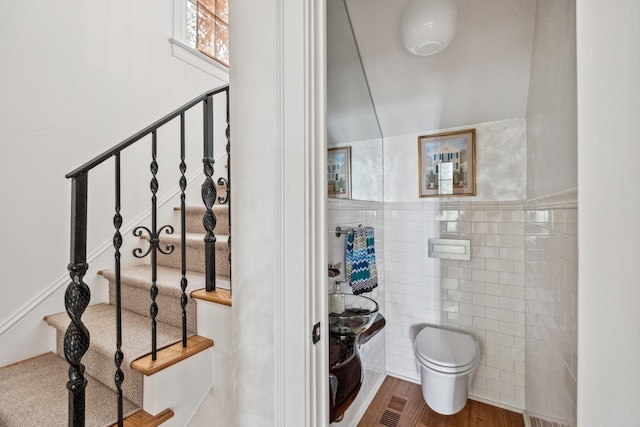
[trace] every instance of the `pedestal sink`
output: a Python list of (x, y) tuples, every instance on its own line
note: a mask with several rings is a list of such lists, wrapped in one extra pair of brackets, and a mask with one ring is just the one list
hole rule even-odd
[(369, 328), (375, 319), (379, 308), (375, 300), (363, 296), (343, 293), (333, 293), (329, 295), (329, 329), (332, 334), (342, 337), (353, 336), (357, 336)]
[(330, 422), (340, 421), (344, 413), (354, 400), (360, 389), (364, 376), (364, 369), (360, 355), (360, 347), (380, 331), (386, 323), (384, 318), (378, 311), (378, 304), (373, 300), (367, 297), (356, 295), (340, 293), (331, 293), (329, 297), (329, 365), (330, 405)]

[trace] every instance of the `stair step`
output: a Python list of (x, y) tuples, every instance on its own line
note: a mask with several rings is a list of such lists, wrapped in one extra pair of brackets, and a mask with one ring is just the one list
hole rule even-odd
[[(186, 258), (187, 264), (187, 270), (201, 273), (205, 273), (205, 250), (204, 235), (195, 233), (186, 233), (185, 240), (187, 248)], [(160, 243), (164, 248), (167, 245), (174, 245), (174, 250), (168, 255), (158, 253), (158, 264), (164, 266), (177, 269), (181, 269), (181, 235), (162, 235)], [(229, 251), (228, 242), (229, 236), (225, 235), (218, 235), (215, 245), (216, 276), (223, 276), (228, 278), (230, 275)], [(141, 236), (146, 240), (148, 236)]]
[[(43, 355), (0, 368), (0, 423), (3, 427), (42, 426), (62, 426), (68, 424), (68, 399), (69, 393), (66, 387), (69, 366), (65, 359), (51, 352)], [(86, 373), (88, 383), (85, 393), (86, 404), (85, 409), (87, 426), (102, 426), (110, 425), (117, 421), (117, 402), (115, 392)], [(128, 399), (123, 399), (125, 417), (141, 409)]]
[[(151, 281), (151, 266), (146, 264), (121, 268), (121, 298), (122, 308), (148, 317), (151, 301), (150, 293)], [(182, 328), (182, 308), (180, 302), (182, 292), (180, 287), (182, 276), (181, 270), (162, 266), (158, 266), (156, 284), (158, 288), (158, 294), (156, 300), (158, 307), (158, 313), (157, 320), (167, 323), (178, 328)], [(205, 274), (197, 272), (186, 271), (187, 283), (187, 295), (193, 290), (205, 287)], [(196, 305), (190, 297), (186, 304), (187, 326), (189, 331), (196, 332)], [(109, 303), (115, 305), (115, 270), (102, 270), (97, 273), (109, 280)]]
[(191, 295), (192, 298), (219, 304), (224, 305), (231, 307), (232, 305), (231, 293), (228, 289), (224, 289), (217, 287), (216, 291), (208, 292), (204, 289), (200, 289), (192, 292)]
[[(203, 224), (203, 219), (206, 209), (204, 206), (186, 206), (186, 231), (192, 233), (207, 234)], [(221, 205), (216, 204), (211, 208), (216, 217), (216, 225), (213, 232), (217, 235), (230, 235), (229, 214), (229, 204)], [(180, 211), (180, 207), (175, 207), (173, 210)]]
[[(124, 427), (155, 427), (160, 425), (174, 416), (174, 412), (170, 409), (165, 409), (165, 410), (154, 416), (150, 414), (145, 411), (141, 410), (135, 413), (128, 417), (124, 421)], [(116, 427), (118, 423), (115, 423), (112, 427)]]
[[(113, 376), (115, 372), (114, 355), (116, 349), (115, 306), (107, 304), (98, 304), (87, 307), (82, 317), (83, 322), (91, 334), (91, 343), (89, 349), (82, 359), (87, 373), (114, 390)], [(126, 376), (122, 387), (124, 395), (138, 406), (142, 406), (142, 391), (143, 375), (129, 367), (133, 361), (150, 353), (151, 349), (151, 322), (149, 318), (127, 310), (122, 310), (122, 322), (123, 328), (121, 348), (124, 354), (124, 358), (121, 368)], [(181, 329), (162, 322), (157, 322), (157, 349), (163, 348), (181, 340), (182, 336)], [(63, 342), (65, 333), (69, 323), (69, 318), (66, 312), (45, 316), (46, 322), (57, 330), (57, 354), (64, 356)]]
[(183, 347), (182, 342), (179, 342), (164, 348), (157, 353), (157, 357), (155, 361), (148, 355), (134, 361), (131, 366), (135, 370), (147, 376), (152, 375), (213, 346), (214, 344), (212, 340), (201, 336), (193, 336), (187, 339), (187, 347)]

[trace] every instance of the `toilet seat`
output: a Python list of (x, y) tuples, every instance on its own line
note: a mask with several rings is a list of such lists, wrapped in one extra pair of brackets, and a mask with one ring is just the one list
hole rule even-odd
[(420, 363), (433, 370), (444, 373), (462, 373), (474, 368), (476, 364), (478, 351), (476, 341), (469, 335), (451, 331), (430, 327), (425, 327), (417, 336), (414, 342), (414, 352), (416, 357)]

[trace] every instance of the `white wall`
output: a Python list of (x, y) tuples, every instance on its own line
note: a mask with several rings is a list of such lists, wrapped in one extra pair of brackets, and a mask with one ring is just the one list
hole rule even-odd
[(577, 342), (578, 290), (578, 256), (577, 191), (569, 191), (527, 201), (525, 215), (526, 303), (526, 332), (525, 359), (526, 409), (529, 417), (553, 422), (563, 426), (576, 426), (578, 350)]
[(232, 200), (233, 274), (234, 383), (233, 426), (323, 426), (327, 424), (328, 372), (326, 328), (320, 327), (325, 337), (314, 346), (311, 339), (312, 326), (319, 321), (326, 325), (326, 285), (327, 269), (326, 246), (326, 152), (324, 50), (324, 6), (322, 1), (272, 0), (259, 2), (230, 2), (231, 59), (232, 115), (234, 126), (234, 166), (231, 173), (236, 197)]
[(477, 124), (437, 131), (432, 131), (395, 137), (384, 138), (384, 202), (425, 202), (429, 200), (418, 198), (418, 136), (423, 135), (434, 134), (446, 131), (476, 128), (476, 197), (464, 197), (465, 201), (511, 201), (524, 199), (526, 180), (526, 148), (525, 123), (522, 117), (501, 121)]
[(577, 188), (577, 179), (576, 70), (575, 0), (538, 0), (537, 5), (527, 110), (527, 195), (529, 199), (560, 192), (564, 190)]
[[(70, 194), (70, 181), (64, 178), (65, 174), (196, 96), (224, 83), (172, 56), (169, 39), (173, 34), (173, 5), (171, 0), (135, 2), (104, 0), (81, 3), (65, 0), (54, 3), (42, 0), (27, 3), (3, 2), (0, 6), (0, 50), (2, 61), (0, 85), (3, 101), (0, 107), (0, 119), (5, 151), (1, 178), (3, 183), (1, 196), (5, 206), (1, 228), (5, 243), (0, 250), (3, 298), (0, 302), (0, 325), (5, 324), (41, 292), (59, 283), (68, 282)], [(113, 236), (113, 162), (109, 161), (103, 170), (89, 176), (89, 254)], [(141, 209), (149, 207), (150, 149), (148, 142), (123, 158), (123, 187), (133, 192), (123, 196), (123, 213), (126, 221), (138, 216)], [(179, 160), (167, 156), (176, 149), (166, 147), (160, 142), (160, 174), (177, 171)], [(168, 190), (178, 188), (177, 182), (160, 179), (159, 197)], [(92, 265), (86, 277), (91, 283), (97, 269), (109, 265)], [(192, 174), (201, 166), (201, 162), (189, 165), (188, 174)], [(188, 152), (201, 157), (201, 144)], [(61, 298), (57, 295), (58, 309), (62, 309)], [(201, 113), (196, 113), (193, 120), (201, 120)], [(99, 195), (102, 188), (108, 192), (106, 196)], [(97, 218), (107, 222), (98, 225)]]
[[(640, 145), (636, 136), (640, 106), (640, 28), (637, 24), (640, 16), (640, 3), (634, 0), (617, 0), (604, 3), (598, 0), (577, 1), (578, 79), (578, 120), (579, 246), (578, 387), (578, 425), (582, 427), (611, 425), (620, 426), (636, 425), (640, 414), (640, 365), (637, 358), (640, 353), (640, 336), (637, 332), (640, 324), (640, 288), (638, 282), (640, 275), (640, 193), (637, 188), (637, 161), (640, 156)], [(620, 153), (610, 174), (603, 179), (603, 149), (610, 149)]]
[(526, 409), (530, 416), (569, 426), (576, 426), (578, 280), (577, 211), (577, 133), (575, 1), (538, 0), (537, 4), (531, 69), (527, 116), (527, 202), (525, 237), (527, 267), (526, 274), (527, 305), (526, 368)]

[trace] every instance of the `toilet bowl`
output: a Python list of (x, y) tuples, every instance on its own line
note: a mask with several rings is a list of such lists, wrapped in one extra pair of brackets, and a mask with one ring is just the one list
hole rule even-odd
[(414, 343), (414, 351), (420, 371), (422, 392), (424, 400), (431, 409), (443, 415), (450, 415), (459, 412), (465, 405), (467, 401), (469, 388), (479, 360), (479, 343), (469, 335), (463, 333), (445, 330), (433, 327), (424, 327), (416, 337)]

